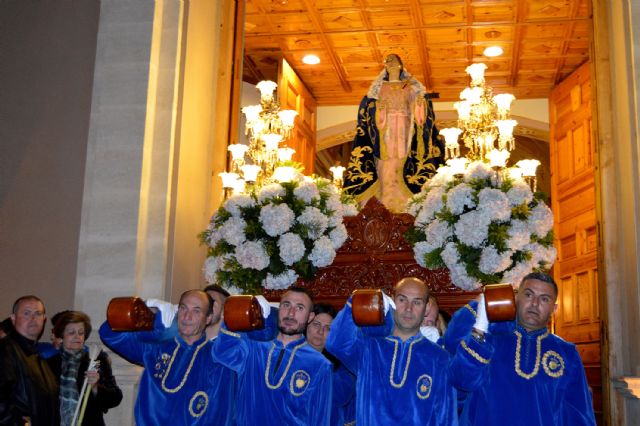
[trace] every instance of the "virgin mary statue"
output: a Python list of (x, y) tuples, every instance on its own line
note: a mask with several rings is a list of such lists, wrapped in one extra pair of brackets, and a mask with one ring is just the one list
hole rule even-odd
[(368, 92), (359, 105), (356, 133), (345, 177), (344, 190), (362, 202), (375, 195), (391, 212), (400, 213), (405, 210), (407, 200), (411, 195), (419, 192), (422, 186), (435, 172), (438, 166), (444, 163), (444, 147), (435, 125), (435, 117), (431, 100), (423, 85), (404, 69), (402, 61), (398, 55), (390, 54), (385, 58), (384, 69), (371, 85)]

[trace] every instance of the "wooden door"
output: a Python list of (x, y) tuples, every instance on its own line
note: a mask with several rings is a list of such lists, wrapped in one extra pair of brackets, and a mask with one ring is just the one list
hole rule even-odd
[(553, 89), (550, 99), (550, 135), (551, 193), (555, 222), (555, 243), (558, 250), (558, 258), (554, 268), (554, 276), (559, 286), (559, 306), (554, 319), (556, 334), (576, 344), (585, 366), (588, 381), (593, 391), (594, 406), (598, 423), (602, 423), (602, 400), (600, 322), (598, 302), (598, 238), (596, 212), (594, 150), (596, 145), (593, 140), (592, 125), (592, 104), (589, 63), (585, 63), (570, 76)]
[(314, 171), (315, 154), (316, 132), (316, 101), (310, 92), (284, 58), (279, 68), (278, 87), (278, 98), (280, 102), (281, 109), (292, 109), (298, 111), (292, 136), (286, 141), (286, 145), (296, 150), (293, 159), (303, 164), (305, 168), (304, 175), (311, 175)]

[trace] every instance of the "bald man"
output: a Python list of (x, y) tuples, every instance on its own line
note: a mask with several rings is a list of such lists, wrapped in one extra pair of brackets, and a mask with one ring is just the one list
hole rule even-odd
[[(381, 337), (371, 337), (353, 322), (351, 298), (333, 322), (325, 348), (334, 355), (357, 376), (356, 391), (356, 424), (375, 425), (403, 424), (416, 425), (457, 425), (456, 405), (456, 394), (450, 383), (448, 367), (450, 357), (446, 351), (421, 335), (420, 328), (426, 310), (429, 293), (426, 284), (418, 278), (408, 277), (397, 282), (394, 288), (393, 328), (390, 335)], [(391, 322), (388, 314), (386, 321)]]

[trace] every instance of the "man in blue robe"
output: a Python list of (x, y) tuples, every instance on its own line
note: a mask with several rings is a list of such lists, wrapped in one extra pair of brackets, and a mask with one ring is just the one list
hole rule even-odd
[(421, 335), (420, 328), (427, 306), (428, 292), (426, 284), (418, 278), (411, 277), (400, 280), (395, 286), (393, 303), (397, 306), (393, 313), (394, 325), (390, 335), (376, 337), (373, 333), (366, 333), (353, 322), (351, 299), (334, 320), (325, 347), (357, 376), (356, 389), (356, 423), (370, 426), (402, 424), (417, 425), (457, 425), (456, 404), (456, 393), (450, 383), (448, 366), (450, 358), (446, 351)]
[(456, 312), (445, 334), (445, 346), (454, 356), (451, 370), (455, 372), (454, 383), (465, 395), (460, 421), (460, 425), (495, 426), (499, 425), (564, 426), (595, 425), (591, 395), (587, 384), (583, 365), (574, 345), (549, 332), (547, 325), (551, 316), (556, 309), (557, 287), (552, 277), (544, 273), (534, 272), (524, 277), (516, 297), (516, 320), (489, 324), (486, 314), (484, 299), (472, 302)]
[[(307, 343), (304, 332), (312, 316), (313, 301), (305, 288), (291, 287), (281, 298), (278, 314), (278, 333), (276, 339), (269, 341), (259, 341), (250, 339), (246, 333), (237, 333), (227, 330), (224, 324), (219, 336), (213, 343), (212, 352), (214, 360), (235, 371), (238, 376), (236, 419), (237, 425), (288, 425), (325, 426), (329, 425), (332, 393), (332, 365), (326, 358)], [(263, 314), (269, 314), (263, 305)]]
[[(235, 375), (232, 371), (219, 364), (213, 362), (210, 354), (212, 343), (205, 334), (205, 328), (211, 322), (214, 302), (208, 294), (201, 290), (189, 290), (182, 294), (178, 307), (177, 318), (178, 336), (172, 340), (156, 342), (150, 340), (144, 333), (132, 332), (114, 332), (106, 321), (100, 328), (100, 335), (104, 343), (116, 352), (129, 360), (145, 367), (140, 383), (135, 409), (135, 419), (138, 426), (177, 425), (233, 425), (233, 398), (236, 380)], [(160, 318), (161, 314), (156, 314), (156, 323)]]

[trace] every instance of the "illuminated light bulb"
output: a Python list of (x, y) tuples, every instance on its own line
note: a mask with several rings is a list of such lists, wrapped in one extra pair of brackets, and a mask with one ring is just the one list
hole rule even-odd
[(504, 51), (501, 46), (487, 46), (483, 51), (483, 55), (487, 57), (496, 57), (501, 55), (505, 52)]
[(527, 159), (525, 160), (521, 160), (515, 165), (522, 170), (522, 177), (534, 177), (536, 174), (536, 168), (540, 165), (540, 161), (533, 159)]
[(516, 166), (508, 169), (509, 175), (511, 179), (518, 180), (522, 180), (523, 175), (522, 173), (522, 169), (519, 169), (521, 168)]
[(315, 65), (320, 63), (320, 58), (317, 56), (312, 54), (308, 54), (303, 57), (302, 62), (309, 65)]
[(290, 161), (295, 151), (294, 149), (288, 147), (284, 147), (282, 148), (278, 148), (278, 160), (281, 162)]
[(234, 161), (238, 161), (243, 160), (244, 157), (249, 147), (247, 145), (241, 144), (230, 144), (228, 147), (228, 151), (230, 151), (232, 156), (232, 160)]
[(220, 172), (218, 175), (222, 180), (222, 185), (224, 189), (230, 189), (234, 188), (235, 184), (235, 182), (238, 178), (239, 177), (237, 173), (224, 172)]
[(260, 173), (261, 169), (261, 167), (257, 165), (252, 164), (250, 165), (245, 165), (241, 167), (244, 179), (247, 182), (252, 183), (257, 181), (258, 174)]
[(266, 80), (259, 82), (256, 86), (256, 88), (260, 91), (262, 100), (266, 100), (273, 99), (273, 93), (277, 86), (276, 82)]
[(517, 120), (499, 120), (495, 122), (498, 128), (500, 136), (505, 136), (503, 137), (508, 138), (512, 137), (514, 128), (517, 124)]

